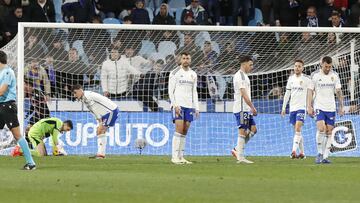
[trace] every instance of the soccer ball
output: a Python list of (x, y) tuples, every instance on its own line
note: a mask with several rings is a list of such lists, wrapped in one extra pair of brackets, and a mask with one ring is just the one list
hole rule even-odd
[(143, 138), (137, 138), (135, 141), (135, 147), (141, 150), (144, 149), (147, 144), (147, 141)]

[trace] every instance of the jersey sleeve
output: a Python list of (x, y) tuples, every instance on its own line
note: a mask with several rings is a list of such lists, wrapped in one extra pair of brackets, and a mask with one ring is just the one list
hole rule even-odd
[(172, 108), (173, 107), (179, 106), (178, 105), (175, 100), (175, 91), (177, 80), (176, 74), (173, 72), (171, 72), (169, 78), (168, 92)]
[(287, 90), (291, 90), (291, 84), (290, 79), (291, 81), (291, 76), (290, 76), (287, 82), (286, 89)]
[[(96, 102), (103, 103), (105, 105), (107, 104), (103, 102), (101, 98), (100, 99), (101, 95), (98, 94), (93, 92), (89, 92), (87, 96), (88, 99), (93, 101)], [(91, 113), (95, 116), (97, 120), (100, 119), (101, 119), (101, 115), (95, 111), (90, 107), (88, 107)]]
[(339, 76), (337, 75), (339, 74), (335, 74), (335, 82), (334, 80), (335, 84), (335, 89), (341, 89), (342, 88)]
[(314, 73), (311, 77), (310, 81), (309, 79), (308, 89), (313, 90), (315, 89), (316, 80), (316, 76)]

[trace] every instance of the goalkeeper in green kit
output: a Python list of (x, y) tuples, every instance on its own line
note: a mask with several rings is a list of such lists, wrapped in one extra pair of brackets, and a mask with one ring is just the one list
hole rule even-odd
[[(59, 145), (58, 138), (60, 134), (69, 131), (73, 129), (73, 125), (71, 120), (67, 120), (63, 122), (59, 119), (54, 117), (42, 119), (34, 124), (29, 130), (28, 137), (34, 149), (30, 151), (33, 156), (46, 156), (47, 154), (45, 145), (43, 139), (51, 136), (52, 140), (53, 155), (58, 156), (62, 155), (66, 155), (66, 153), (61, 145)], [(14, 156), (18, 156), (22, 155), (22, 153), (19, 146), (16, 146), (12, 154)]]

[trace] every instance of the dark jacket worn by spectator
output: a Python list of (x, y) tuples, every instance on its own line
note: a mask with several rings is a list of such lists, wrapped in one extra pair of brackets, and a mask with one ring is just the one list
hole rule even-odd
[(299, 12), (300, 6), (299, 2), (295, 0), (291, 2), (291, 0), (289, 3), (289, 0), (278, 0), (274, 1), (274, 16), (275, 20), (279, 20), (281, 26), (298, 26), (299, 16)]
[(55, 22), (55, 10), (54, 5), (52, 0), (36, 0), (38, 1), (33, 1), (31, 2), (27, 11), (27, 15), (28, 15), (27, 19), (32, 22)]
[(137, 8), (133, 10), (131, 14), (132, 23), (135, 24), (150, 24), (150, 21), (148, 11), (144, 9), (139, 9)]
[(191, 13), (193, 17), (196, 24), (201, 25), (207, 25), (208, 23), (208, 15), (206, 11), (202, 6), (198, 5), (197, 7), (192, 7), (194, 6), (190, 5), (183, 10), (181, 17), (181, 24), (183, 25), (185, 24), (184, 20), (186, 15)]
[(18, 31), (18, 23), (24, 21), (23, 15), (22, 8), (16, 8), (14, 11), (7, 16), (7, 19), (4, 24), (4, 31), (6, 39), (8, 42), (15, 37)]
[(329, 3), (319, 9), (319, 16), (318, 14), (319, 22), (321, 27), (327, 27), (331, 26), (331, 16), (333, 11), (336, 10), (332, 3)]
[(349, 16), (347, 24), (350, 26), (355, 27), (359, 27), (360, 25), (360, 0), (357, 1), (357, 2), (352, 5), (350, 12), (350, 16)]
[(7, 17), (12, 11), (15, 7), (15, 1), (13, 0), (9, 2), (3, 1), (5, 0), (0, 0), (0, 24), (5, 22), (7, 18)]
[(75, 2), (73, 1), (69, 1), (65, 0), (61, 8), (62, 9), (63, 17), (64, 22), (71, 23), (88, 23), (95, 14), (95, 10), (91, 0), (79, 0)]

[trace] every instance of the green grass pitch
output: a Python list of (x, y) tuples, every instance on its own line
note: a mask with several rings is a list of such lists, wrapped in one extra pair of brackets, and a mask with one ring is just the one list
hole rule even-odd
[(35, 159), (39, 168), (34, 171), (25, 171), (19, 170), (23, 164), (23, 158), (0, 157), (0, 202), (47, 202), (51, 203), (84, 202), (88, 203), (93, 202), (101, 203), (106, 202), (164, 202), (168, 203), (179, 202), (218, 202), (275, 202), (299, 202), (303, 203), (314, 202), (360, 202), (360, 158), (332, 158), (333, 164), (329, 165), (315, 165), (313, 157), (303, 160), (291, 160), (285, 157), (248, 157), (256, 163), (251, 165), (236, 164), (232, 157), (187, 157), (196, 163), (192, 165), (174, 165), (169, 162), (169, 157), (163, 156), (110, 156), (104, 160), (90, 160), (86, 157), (76, 156), (68, 157), (48, 157)]

